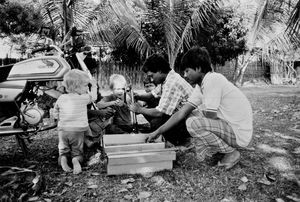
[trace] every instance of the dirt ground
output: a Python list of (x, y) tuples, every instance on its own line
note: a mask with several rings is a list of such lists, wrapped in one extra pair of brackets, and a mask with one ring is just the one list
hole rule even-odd
[[(241, 88), (252, 104), (254, 115), (254, 140), (249, 149), (241, 150), (242, 158), (239, 164), (229, 171), (217, 167), (215, 159), (208, 159), (204, 162), (199, 162), (192, 153), (178, 154), (177, 159), (174, 163), (174, 168), (170, 171), (157, 172), (151, 175), (133, 175), (107, 176), (104, 166), (99, 163), (89, 167), (85, 165), (83, 173), (79, 175), (65, 174), (57, 164), (58, 153), (57, 148), (57, 136), (55, 130), (43, 132), (33, 137), (29, 145), (30, 153), (29, 157), (25, 158), (16, 143), (14, 137), (0, 137), (0, 197), (1, 201), (47, 201), (164, 201), (219, 201), (226, 202), (243, 201), (247, 202), (262, 201), (300, 201), (300, 186), (299, 182), (300, 174), (300, 88), (283, 86), (262, 86), (256, 87)], [(87, 153), (87, 158), (97, 152), (90, 149)]]

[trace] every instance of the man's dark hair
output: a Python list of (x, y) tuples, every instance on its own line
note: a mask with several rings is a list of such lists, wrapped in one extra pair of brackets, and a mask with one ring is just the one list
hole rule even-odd
[(196, 68), (201, 67), (201, 72), (206, 74), (208, 72), (212, 71), (210, 55), (205, 47), (193, 46), (195, 47), (193, 47), (185, 53), (181, 61), (181, 66), (183, 69), (190, 68), (196, 70)]
[(146, 76), (143, 81), (144, 86), (145, 85), (151, 83), (153, 83), (150, 78), (151, 77)]
[(156, 72), (169, 73), (169, 72), (171, 69), (169, 63), (165, 60), (163, 56), (159, 54), (154, 54), (152, 55), (146, 59), (145, 63), (143, 64), (142, 71), (146, 72), (150, 71), (156, 73)]

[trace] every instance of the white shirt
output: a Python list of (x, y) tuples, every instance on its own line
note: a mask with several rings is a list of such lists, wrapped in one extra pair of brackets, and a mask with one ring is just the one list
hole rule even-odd
[(235, 86), (225, 78), (222, 74), (209, 72), (205, 75), (200, 88), (197, 84), (193, 92), (188, 101), (192, 105), (195, 107), (199, 107), (199, 106), (207, 111), (217, 112), (217, 117), (221, 119), (226, 121), (232, 128), (236, 136), (237, 144), (242, 147), (248, 146), (252, 139), (253, 133), (253, 124), (252, 109), (250, 104), (248, 100), (244, 94)]

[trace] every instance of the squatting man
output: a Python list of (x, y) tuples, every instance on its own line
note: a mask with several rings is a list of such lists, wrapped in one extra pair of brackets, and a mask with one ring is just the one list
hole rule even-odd
[(189, 134), (193, 137), (192, 142), (196, 148), (197, 158), (203, 161), (205, 157), (217, 153), (224, 153), (223, 159), (218, 162), (218, 166), (222, 166), (227, 170), (233, 167), (239, 162), (241, 155), (238, 150), (242, 147), (246, 147), (251, 143), (253, 135), (253, 118), (251, 105), (245, 95), (235, 86), (230, 82), (221, 74), (214, 72), (211, 67), (211, 60), (208, 51), (203, 47), (196, 47), (190, 49), (183, 57), (181, 63), (181, 67), (184, 68), (184, 75), (192, 84), (196, 84), (193, 92), (186, 103), (178, 112), (174, 113), (168, 121), (156, 130), (148, 135), (147, 141), (152, 142), (162, 134), (172, 129), (180, 122), (184, 120)]

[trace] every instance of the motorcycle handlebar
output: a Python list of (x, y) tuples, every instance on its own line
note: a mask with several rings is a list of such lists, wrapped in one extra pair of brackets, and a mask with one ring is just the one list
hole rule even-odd
[(58, 46), (54, 45), (50, 45), (48, 46), (47, 46), (39, 48), (32, 50), (31, 54), (33, 54), (37, 52), (46, 51), (52, 51), (50, 50), (55, 49), (58, 53), (62, 55), (64, 54), (63, 52)]
[(31, 52), (31, 54), (35, 54), (36, 52), (47, 51), (45, 50), (49, 51), (49, 46), (45, 47), (43, 47), (35, 49), (34, 48)]

